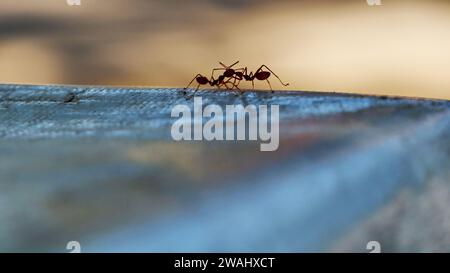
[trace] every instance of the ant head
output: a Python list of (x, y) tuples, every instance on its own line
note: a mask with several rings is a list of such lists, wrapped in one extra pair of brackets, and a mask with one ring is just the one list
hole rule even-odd
[(210, 81), (207, 78), (201, 75), (200, 75), (196, 77), (196, 81), (201, 85), (204, 85), (208, 83)]
[(223, 74), (225, 77), (231, 77), (235, 74), (235, 70), (230, 68), (228, 68), (228, 70), (227, 68)]

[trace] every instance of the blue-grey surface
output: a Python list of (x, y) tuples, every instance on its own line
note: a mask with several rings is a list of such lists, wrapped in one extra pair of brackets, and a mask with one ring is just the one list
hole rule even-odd
[[(80, 241), (84, 251), (325, 251), (330, 250), (365, 251), (365, 237), (349, 238), (349, 231), (362, 233), (360, 225), (393, 203), (406, 188), (419, 190), (437, 179), (446, 188), (449, 181), (450, 153), (450, 103), (446, 101), (307, 92), (246, 92), (242, 97), (226, 91), (202, 91), (198, 93), (206, 104), (273, 104), (280, 105), (280, 149), (275, 152), (259, 152), (259, 146), (252, 142), (174, 142), (170, 136), (170, 127), (175, 119), (170, 117), (171, 108), (177, 104), (192, 104), (176, 89), (127, 88), (75, 86), (46, 86), (0, 85), (0, 251), (64, 251), (67, 241)], [(406, 251), (413, 249), (407, 242), (399, 246), (392, 243), (387, 250)], [(449, 233), (447, 225), (441, 224), (427, 240), (435, 240), (436, 233)], [(386, 229), (377, 235), (380, 239), (388, 237), (390, 230)], [(440, 247), (430, 251), (442, 251)]]

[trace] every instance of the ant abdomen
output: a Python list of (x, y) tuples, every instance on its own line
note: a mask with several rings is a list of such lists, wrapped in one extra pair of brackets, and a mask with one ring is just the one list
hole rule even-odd
[(209, 81), (206, 77), (202, 76), (198, 76), (196, 79), (196, 80), (200, 85), (204, 85), (208, 83)]
[(255, 78), (259, 80), (265, 80), (269, 78), (271, 74), (270, 72), (265, 71), (261, 71), (255, 74)]

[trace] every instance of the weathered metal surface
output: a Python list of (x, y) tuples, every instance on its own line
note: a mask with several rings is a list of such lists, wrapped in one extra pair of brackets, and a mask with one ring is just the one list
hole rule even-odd
[[(198, 93), (206, 104), (280, 105), (280, 146), (276, 152), (260, 152), (258, 143), (245, 141), (197, 142), (175, 142), (170, 135), (170, 128), (176, 119), (169, 116), (175, 104), (193, 104), (183, 97), (179, 89), (127, 88), (104, 87), (0, 85), (0, 251), (64, 251), (67, 241), (79, 241), (85, 251), (365, 251), (366, 240), (381, 240), (385, 250), (398, 251), (421, 250), (427, 240), (435, 240), (450, 231), (448, 225), (438, 221), (420, 242), (414, 241), (414, 234), (419, 233), (427, 218), (410, 213), (401, 221), (415, 223), (409, 230), (388, 228), (395, 226), (396, 217), (385, 218), (378, 216), (396, 205), (403, 192), (413, 192), (402, 205), (406, 210), (414, 208), (417, 195), (425, 205), (433, 199), (426, 189), (439, 182), (439, 187), (448, 190), (450, 160), (450, 103), (446, 101), (307, 92), (249, 92), (237, 97), (232, 92), (202, 91)], [(450, 205), (450, 200), (441, 196), (438, 216), (449, 221), (446, 205)], [(431, 251), (443, 251), (443, 243), (425, 249)], [(372, 226), (378, 227), (376, 234), (369, 232)], [(400, 242), (393, 239), (392, 234), (404, 239)]]

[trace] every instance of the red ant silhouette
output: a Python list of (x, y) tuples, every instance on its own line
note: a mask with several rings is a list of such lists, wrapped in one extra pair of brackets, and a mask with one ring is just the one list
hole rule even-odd
[[(288, 83), (283, 83), (283, 82), (270, 68), (265, 65), (261, 65), (256, 71), (255, 73), (252, 72), (248, 73), (248, 71), (247, 67), (243, 68), (235, 69), (236, 72), (235, 72), (233, 76), (238, 82), (237, 84), (233, 83), (234, 87), (238, 88), (238, 86), (241, 80), (251, 81), (252, 83), (252, 89), (254, 89), (254, 80), (256, 79), (261, 81), (266, 80), (269, 85), (270, 89), (272, 93), (274, 92), (271, 85), (270, 81), (268, 79), (272, 74), (278, 79), (283, 86), (287, 86), (290, 84)], [(263, 67), (264, 68), (270, 71), (263, 71)], [(220, 63), (222, 66), (226, 66), (224, 64)], [(240, 71), (236, 71), (238, 70), (242, 70), (242, 72)]]

